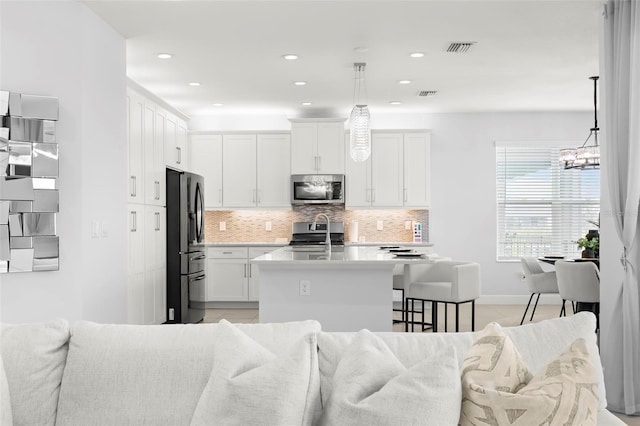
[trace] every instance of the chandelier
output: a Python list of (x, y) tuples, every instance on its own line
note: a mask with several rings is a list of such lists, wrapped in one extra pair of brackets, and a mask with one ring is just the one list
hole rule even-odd
[[(574, 149), (564, 149), (560, 150), (560, 159), (564, 164), (564, 169), (585, 169), (589, 168), (594, 169), (599, 168), (600, 164), (600, 148), (598, 144), (598, 132), (599, 130), (597, 120), (597, 86), (598, 76), (594, 76), (589, 78), (593, 80), (594, 92), (594, 125), (590, 130), (589, 134), (582, 146)], [(588, 145), (587, 143), (593, 134), (594, 138), (594, 145)]]
[(355, 76), (354, 93), (354, 106), (351, 112), (350, 119), (350, 154), (352, 159), (356, 162), (366, 161), (369, 157), (371, 153), (371, 145), (370, 116), (368, 107), (365, 102), (360, 102), (360, 93), (363, 86), (366, 96), (366, 87), (364, 79), (364, 70), (367, 63), (354, 63)]

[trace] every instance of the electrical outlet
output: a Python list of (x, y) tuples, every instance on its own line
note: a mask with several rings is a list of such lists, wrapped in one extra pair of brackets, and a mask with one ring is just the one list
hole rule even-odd
[(92, 221), (91, 224), (91, 238), (99, 238), (100, 236), (100, 227), (99, 222), (95, 221)]
[(383, 220), (378, 220), (377, 223), (377, 229), (378, 231), (382, 231), (383, 229)]
[(226, 231), (226, 222), (224, 221), (220, 221), (219, 224), (219, 230), (222, 231)]
[(105, 238), (109, 236), (107, 225), (105, 222), (101, 222), (100, 226), (101, 228), (101, 237)]
[(311, 284), (309, 280), (300, 280), (299, 285), (299, 290), (300, 296), (310, 296), (310, 288)]
[(265, 221), (265, 230), (268, 231), (272, 231), (272, 225), (271, 221)]
[(410, 221), (405, 221), (405, 230), (411, 230), (412, 228), (412, 222)]
[(169, 314), (168, 312), (169, 320), (170, 321), (174, 321), (175, 319), (175, 313), (174, 308), (169, 308)]

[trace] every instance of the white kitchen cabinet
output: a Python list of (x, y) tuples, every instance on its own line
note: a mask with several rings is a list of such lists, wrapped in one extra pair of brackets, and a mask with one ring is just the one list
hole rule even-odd
[(256, 134), (234, 135), (223, 135), (222, 140), (222, 175), (223, 188), (222, 192), (223, 206), (231, 208), (249, 208), (253, 207), (270, 208), (290, 208), (289, 184), (290, 180), (290, 134)]
[(259, 301), (259, 268), (250, 260), (279, 248), (275, 246), (239, 246), (237, 247), (209, 247), (207, 253), (207, 282), (205, 292), (205, 300), (209, 302), (254, 302)]
[(430, 133), (404, 133), (404, 206), (424, 209), (431, 206), (431, 166)]
[(301, 121), (292, 122), (291, 169), (293, 174), (345, 174), (344, 151), (344, 121), (315, 121), (311, 122)]
[(223, 176), (222, 135), (191, 135), (189, 148), (190, 166), (191, 171), (204, 177), (204, 203), (206, 209), (213, 209), (222, 207), (223, 193)]
[(144, 111), (144, 177), (144, 191), (145, 195), (144, 202), (149, 205), (165, 206), (166, 191), (165, 186), (166, 180), (165, 176), (164, 147), (164, 128), (160, 131), (159, 127), (156, 123), (156, 108), (154, 104), (149, 102), (145, 102)]
[(256, 183), (257, 192), (256, 203), (256, 207), (273, 208), (291, 208), (291, 203), (290, 185), (291, 165), (290, 161), (291, 139), (289, 134), (257, 134)]
[(256, 134), (249, 134), (245, 135), (223, 135), (223, 205), (226, 207), (255, 207), (257, 202), (256, 173)]
[(158, 206), (145, 206), (144, 248), (145, 264), (145, 303), (144, 307), (145, 315), (145, 324), (160, 324), (166, 321), (166, 208)]
[(144, 99), (135, 92), (131, 91), (127, 91), (127, 120), (128, 152), (128, 171), (129, 177), (128, 198), (128, 202), (133, 203), (143, 203), (144, 195), (143, 176), (144, 143), (143, 139), (144, 119)]
[(367, 207), (403, 207), (426, 208), (430, 207), (430, 143), (429, 134), (425, 132), (374, 132), (372, 134), (372, 150), (370, 158), (364, 162), (354, 162), (346, 149), (347, 164), (346, 183), (347, 193), (346, 204), (348, 208)]
[(206, 295), (207, 301), (248, 301), (248, 279), (249, 273), (247, 269), (248, 249), (245, 247), (227, 247), (213, 248), (209, 247), (207, 251), (207, 280)]
[(144, 324), (145, 277), (145, 263), (144, 248), (145, 244), (144, 235), (144, 205), (129, 203), (128, 206), (128, 238), (129, 260), (127, 276), (127, 298), (128, 322), (134, 324)]
[(165, 112), (165, 162), (166, 166), (179, 170), (187, 170), (188, 166), (187, 162), (186, 141), (186, 124), (174, 115), (168, 112)]

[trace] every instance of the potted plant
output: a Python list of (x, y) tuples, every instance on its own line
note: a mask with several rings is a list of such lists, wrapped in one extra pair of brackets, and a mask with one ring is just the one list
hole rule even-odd
[(583, 248), (582, 254), (582, 258), (599, 258), (599, 237), (593, 237), (591, 238), (583, 237), (577, 240), (577, 244), (579, 248)]

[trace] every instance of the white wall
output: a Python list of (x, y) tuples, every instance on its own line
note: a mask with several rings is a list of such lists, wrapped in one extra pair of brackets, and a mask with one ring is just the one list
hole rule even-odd
[[(102, 322), (126, 322), (126, 276), (127, 262), (126, 177), (127, 173), (125, 47), (124, 39), (81, 3), (73, 1), (39, 2), (0, 2), (0, 84), (3, 90), (59, 97), (60, 109), (57, 133), (60, 150), (60, 175), (59, 179), (60, 207), (57, 228), (60, 239), (60, 270), (55, 272), (8, 274), (0, 275), (0, 319), (4, 322), (28, 322), (48, 320), (57, 317), (72, 320), (84, 319)], [(104, 221), (108, 236), (104, 238), (91, 238), (91, 221)]]
[[(514, 263), (496, 262), (496, 224), (495, 157), (494, 141), (569, 141), (579, 145), (583, 142), (592, 124), (592, 115), (586, 112), (503, 113), (410, 114), (372, 114), (372, 129), (430, 129), (432, 133), (432, 207), (429, 220), (430, 241), (435, 244), (434, 251), (441, 255), (482, 263), (482, 302), (527, 303), (528, 292), (521, 280), (521, 270), (519, 262)], [(270, 122), (266, 116), (245, 117), (241, 122), (219, 117), (191, 117), (190, 130), (252, 130), (291, 129), (285, 116), (272, 116)], [(551, 296), (543, 300), (560, 303), (559, 297)]]

